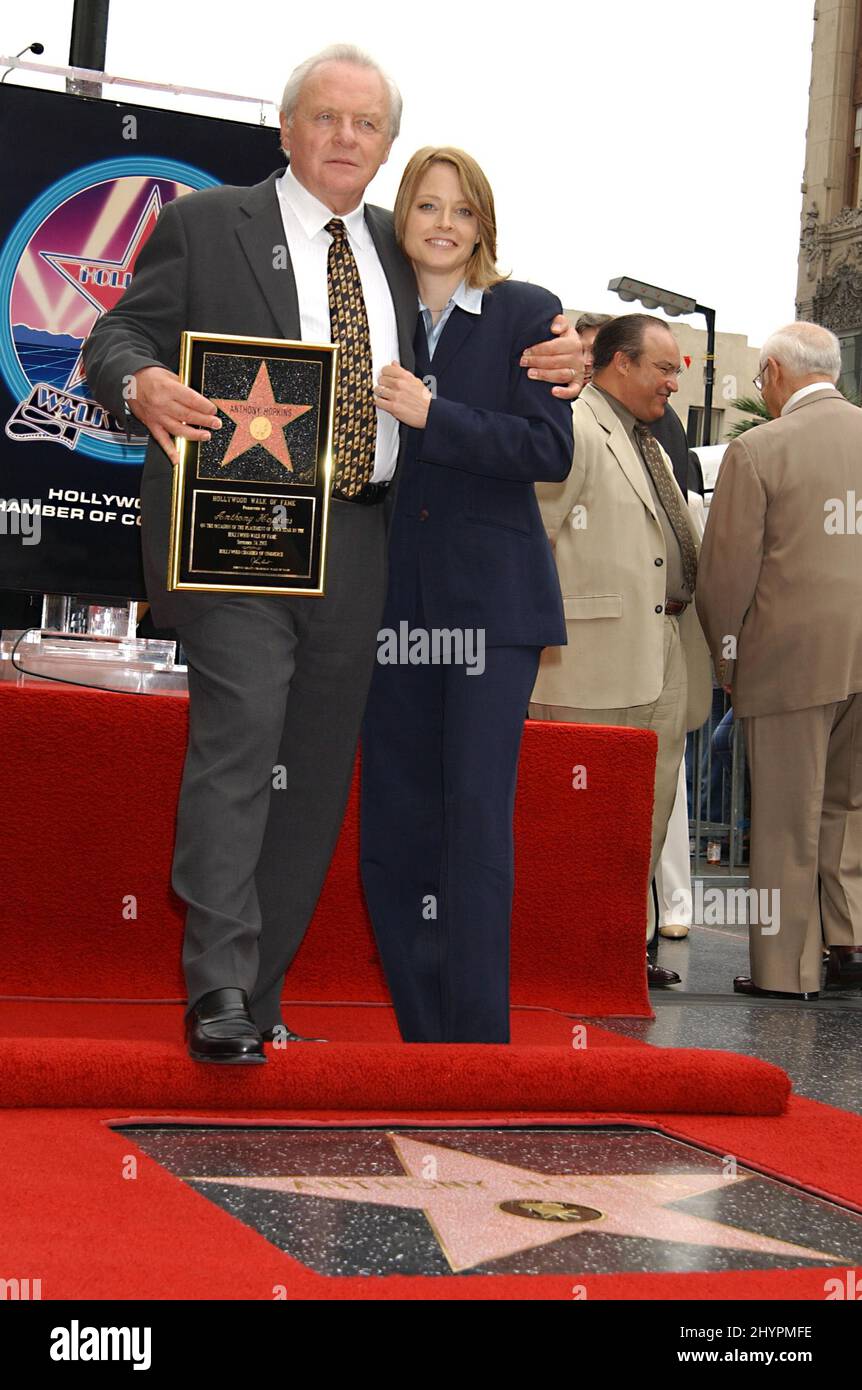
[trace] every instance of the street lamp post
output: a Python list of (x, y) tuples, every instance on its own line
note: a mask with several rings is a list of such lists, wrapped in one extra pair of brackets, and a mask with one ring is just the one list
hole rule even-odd
[(715, 373), (715, 310), (706, 306), (696, 305), (695, 312), (701, 313), (705, 316), (707, 325), (707, 347), (705, 367), (704, 418), (702, 443), (709, 446), (712, 442), (711, 438), (712, 424), (712, 408)]
[[(100, 72), (104, 71), (105, 61), (110, 0), (74, 0), (69, 62), (70, 67), (88, 68)], [(102, 97), (101, 84), (76, 78), (67, 78), (67, 89), (72, 95)]]
[(705, 316), (707, 328), (707, 346), (704, 377), (704, 412), (701, 444), (711, 445), (712, 410), (715, 374), (715, 310), (697, 303), (695, 299), (651, 285), (631, 277), (621, 276), (611, 280), (607, 289), (616, 293), (625, 303), (639, 301), (648, 309), (662, 308), (671, 318), (699, 312)]

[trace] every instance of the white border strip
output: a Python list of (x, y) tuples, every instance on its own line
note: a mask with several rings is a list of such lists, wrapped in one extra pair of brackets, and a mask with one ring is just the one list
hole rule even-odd
[(19, 69), (103, 85), (116, 85), (147, 90), (248, 103), (278, 110), (276, 103), (268, 99), (195, 88), (114, 76), (99, 71), (75, 67), (59, 67), (24, 61), (16, 57), (0, 56), (0, 68)]

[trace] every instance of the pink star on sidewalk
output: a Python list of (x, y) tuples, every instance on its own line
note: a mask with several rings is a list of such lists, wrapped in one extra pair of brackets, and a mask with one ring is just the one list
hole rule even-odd
[(671, 1209), (669, 1204), (747, 1180), (747, 1175), (728, 1177), (720, 1173), (664, 1174), (551, 1175), (390, 1133), (389, 1138), (406, 1174), (400, 1175), (261, 1177), (200, 1177), (198, 1181), (422, 1211), (454, 1273), (588, 1231), (783, 1256), (791, 1262), (800, 1258), (835, 1263), (835, 1256)]

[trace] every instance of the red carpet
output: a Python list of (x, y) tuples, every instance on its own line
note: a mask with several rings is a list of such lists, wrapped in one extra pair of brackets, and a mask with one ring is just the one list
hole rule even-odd
[[(184, 1007), (179, 1005), (92, 1003), (21, 1000), (0, 1000), (0, 1038), (82, 1038), (162, 1041), (174, 1044), (182, 1040)], [(317, 1004), (286, 1001), (285, 1014), (289, 1024), (304, 1036), (323, 1036), (336, 1043), (401, 1043), (392, 1005), (381, 1003), (346, 1003), (330, 1002)], [(523, 1045), (572, 1045), (573, 1020), (554, 1010), (517, 1008), (512, 1011), (512, 1042)], [(601, 1047), (631, 1045), (624, 1036), (589, 1025), (589, 1038), (601, 1038)]]
[(727, 1052), (691, 1050), (524, 1048), (500, 1046), (353, 1044), (308, 1045), (272, 1051), (266, 1067), (202, 1067), (189, 1060), (181, 1044), (46, 1038), (4, 1041), (0, 1104), (7, 1107), (116, 1106), (158, 1109), (167, 1106), (268, 1109), (289, 1107), (306, 1112), (339, 1110), (461, 1113), (489, 1107), (501, 1112), (590, 1110), (603, 1113), (656, 1111), (690, 1113), (781, 1114), (791, 1087), (784, 1072), (770, 1064)]
[[(153, 1161), (107, 1122), (172, 1117), (203, 1123), (494, 1125), (609, 1123), (655, 1128), (862, 1208), (862, 1174), (848, 1159), (862, 1145), (862, 1119), (791, 1097), (784, 1072), (757, 1060), (715, 1051), (654, 1049), (580, 1023), (566, 1014), (650, 1014), (643, 969), (643, 906), (648, 858), (654, 738), (637, 732), (528, 724), (520, 770), (516, 828), (518, 879), (513, 942), (513, 1047), (402, 1047), (386, 997), (358, 884), (356, 792), (309, 937), (288, 978), (286, 1018), (299, 1031), (330, 1037), (330, 1044), (273, 1050), (266, 1068), (205, 1068), (190, 1062), (182, 1046), (180, 1005), (183, 992), (178, 960), (183, 916), (168, 887), (174, 812), (185, 737), (184, 701), (0, 687), (0, 735), (4, 748), (2, 804), (17, 830), (0, 851), (0, 1041), (0, 1143), (5, 1154), (0, 1206), (5, 1268), (42, 1281), (42, 1298), (236, 1299), (327, 1298), (572, 1298), (572, 1275), (342, 1278), (316, 1275)], [(591, 1275), (588, 1298), (823, 1298), (823, 1268), (741, 1273)], [(573, 768), (587, 768), (587, 788), (573, 790)], [(129, 1155), (137, 1160), (136, 1181), (126, 1180)]]
[[(106, 1122), (140, 1117), (108, 1110), (0, 1111), (0, 1144), (7, 1155), (0, 1199), (5, 1268), (41, 1278), (43, 1299), (131, 1299), (272, 1300), (274, 1289), (283, 1288), (288, 1299), (573, 1300), (573, 1275), (435, 1277), (329, 1278), (313, 1273), (139, 1152), (128, 1136), (111, 1132)], [(614, 1122), (632, 1121), (708, 1147), (718, 1155), (734, 1154), (741, 1163), (798, 1180), (862, 1211), (862, 1171), (846, 1158), (862, 1148), (862, 1118), (794, 1097), (786, 1115), (775, 1118), (616, 1116)], [(622, 1299), (653, 1300), (799, 1299), (824, 1300), (823, 1268), (715, 1273), (623, 1274), (580, 1276), (589, 1300)], [(595, 1123), (592, 1115), (536, 1115), (525, 1112), (511, 1118), (513, 1123)], [(265, 1117), (273, 1123), (303, 1124), (308, 1117), (282, 1111)], [(478, 1113), (458, 1122), (502, 1125), (501, 1117)], [(415, 1123), (412, 1115), (374, 1116), (375, 1123)], [(132, 1153), (138, 1162), (136, 1181), (122, 1180)], [(371, 1116), (326, 1116), (327, 1122), (368, 1122)], [(262, 1122), (260, 1113), (236, 1111), (233, 1119)], [(418, 1123), (445, 1123), (446, 1117), (423, 1117)], [(842, 1267), (832, 1266), (828, 1274), (841, 1277)]]
[(127, 1106), (148, 1109), (187, 1107), (321, 1110), (445, 1112), (485, 1109), (505, 1114), (520, 1110), (630, 1112), (780, 1114), (791, 1088), (783, 1070), (733, 1053), (689, 1049), (655, 1050), (550, 1011), (513, 1011), (513, 1046), (402, 1045), (389, 1007), (348, 1005), (292, 1006), (287, 1017), (310, 1036), (326, 1036), (329, 1043), (268, 1050), (269, 1064), (255, 1068), (206, 1067), (190, 1061), (183, 1046), (181, 1006), (0, 1003), (0, 1034), (3, 1038), (0, 1107)]
[[(186, 739), (186, 700), (172, 697), (138, 697), (49, 687), (20, 689), (4, 684), (0, 689), (0, 805), (15, 831), (0, 846), (0, 994), (89, 999), (183, 999), (180, 963), (183, 911), (169, 886), (176, 803)], [(647, 731), (528, 723), (523, 743), (516, 810), (516, 885), (512, 946), (512, 1002), (595, 1015), (651, 1015), (643, 969), (644, 910), (649, 853), (655, 737)], [(285, 993), (292, 998), (383, 1001), (387, 996), (358, 880), (358, 792), (355, 784), (345, 824), (311, 929), (288, 976)], [(573, 788), (575, 768), (585, 769), (586, 787)]]

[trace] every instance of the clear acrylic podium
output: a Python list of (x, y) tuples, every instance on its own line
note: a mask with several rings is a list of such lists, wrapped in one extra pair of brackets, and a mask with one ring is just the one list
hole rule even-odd
[(139, 604), (135, 601), (84, 595), (44, 595), (41, 628), (4, 630), (0, 636), (0, 680), (24, 687), (49, 682), (71, 685), (82, 685), (126, 693), (186, 695), (187, 691), (187, 668), (176, 664), (176, 642), (169, 640), (136, 637)]

